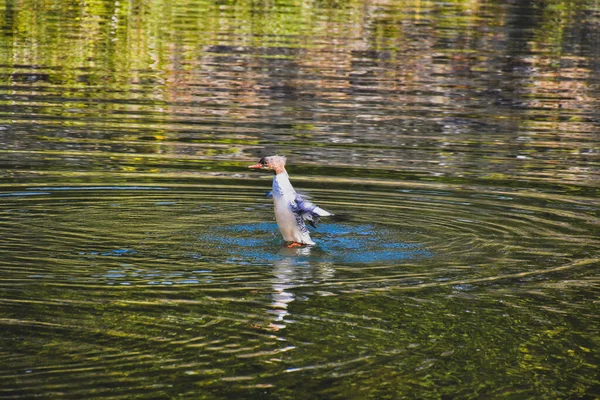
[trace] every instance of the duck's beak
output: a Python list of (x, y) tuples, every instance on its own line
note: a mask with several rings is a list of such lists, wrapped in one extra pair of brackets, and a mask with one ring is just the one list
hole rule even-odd
[(252, 165), (247, 168), (254, 169), (261, 169), (262, 167), (262, 166), (259, 162), (258, 164)]

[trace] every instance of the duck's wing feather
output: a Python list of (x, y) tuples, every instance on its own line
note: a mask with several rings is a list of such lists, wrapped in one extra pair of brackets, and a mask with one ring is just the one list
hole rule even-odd
[(297, 193), (292, 205), (292, 211), (297, 215), (301, 216), (304, 221), (310, 225), (316, 228), (316, 223), (318, 223), (321, 217), (334, 215), (319, 207), (313, 203), (307, 200), (302, 196)]

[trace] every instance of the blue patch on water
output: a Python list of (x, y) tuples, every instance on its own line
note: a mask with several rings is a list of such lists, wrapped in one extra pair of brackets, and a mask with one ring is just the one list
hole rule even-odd
[(98, 256), (96, 255), (105, 256), (118, 256), (133, 255), (137, 254), (137, 251), (130, 249), (112, 249), (114, 250), (110, 250), (101, 252), (97, 251), (83, 252), (79, 252), (79, 255), (87, 255)]
[(6, 197), (13, 196), (17, 197), (24, 196), (43, 195), (48, 195), (51, 193), (47, 192), (11, 192), (9, 193), (0, 193), (0, 197)]
[[(239, 224), (220, 227), (215, 227), (210, 235), (206, 234), (198, 237), (208, 249), (211, 257), (225, 256), (228, 263), (241, 264), (272, 263), (293, 256), (299, 264), (313, 261), (343, 263), (384, 263), (399, 262), (420, 257), (432, 257), (432, 253), (420, 244), (407, 242), (399, 240), (399, 232), (367, 224), (355, 225), (330, 223), (320, 225), (312, 235), (317, 245), (310, 247), (301, 247), (289, 249), (284, 246), (275, 223), (261, 223)], [(205, 258), (201, 255), (194, 254), (195, 258)]]
[[(357, 225), (330, 223), (321, 225), (311, 234), (317, 244), (313, 246), (290, 248), (285, 247), (276, 224), (268, 222), (213, 227), (210, 234), (204, 234), (197, 237), (197, 242), (185, 244), (186, 256), (200, 261), (221, 262), (238, 265), (274, 264), (293, 258), (294, 265), (298, 266), (327, 262), (339, 264), (382, 264), (397, 263), (417, 258), (432, 257), (433, 253), (420, 244), (411, 242), (407, 233), (379, 226), (368, 224)], [(136, 249), (118, 248), (112, 250), (81, 252), (80, 255), (110, 257), (130, 257), (138, 255)], [(107, 275), (107, 278), (114, 279), (123, 278), (119, 276)], [(168, 284), (164, 282), (156, 280), (157, 284)], [(209, 269), (200, 272), (210, 273)], [(109, 273), (120, 273), (118, 270)]]

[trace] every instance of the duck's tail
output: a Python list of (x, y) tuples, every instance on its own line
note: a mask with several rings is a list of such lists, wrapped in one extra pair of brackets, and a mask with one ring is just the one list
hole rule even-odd
[(311, 211), (321, 217), (331, 216), (335, 215), (317, 206), (315, 206), (315, 208)]

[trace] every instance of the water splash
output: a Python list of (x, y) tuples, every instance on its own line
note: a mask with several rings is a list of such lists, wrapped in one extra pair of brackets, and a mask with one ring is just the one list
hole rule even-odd
[(387, 228), (383, 228), (367, 224), (356, 225), (348, 224), (325, 224), (319, 227), (313, 234), (317, 242), (317, 246), (291, 249), (285, 247), (279, 235), (276, 223), (261, 223), (238, 224), (220, 227), (216, 227), (211, 234), (200, 235), (199, 239), (205, 242), (206, 246), (216, 250), (227, 251), (228, 262), (267, 263), (276, 262), (286, 257), (296, 257), (298, 262), (372, 263), (394, 263), (419, 257), (430, 257), (434, 254), (419, 243), (404, 242), (399, 239), (400, 233)]

